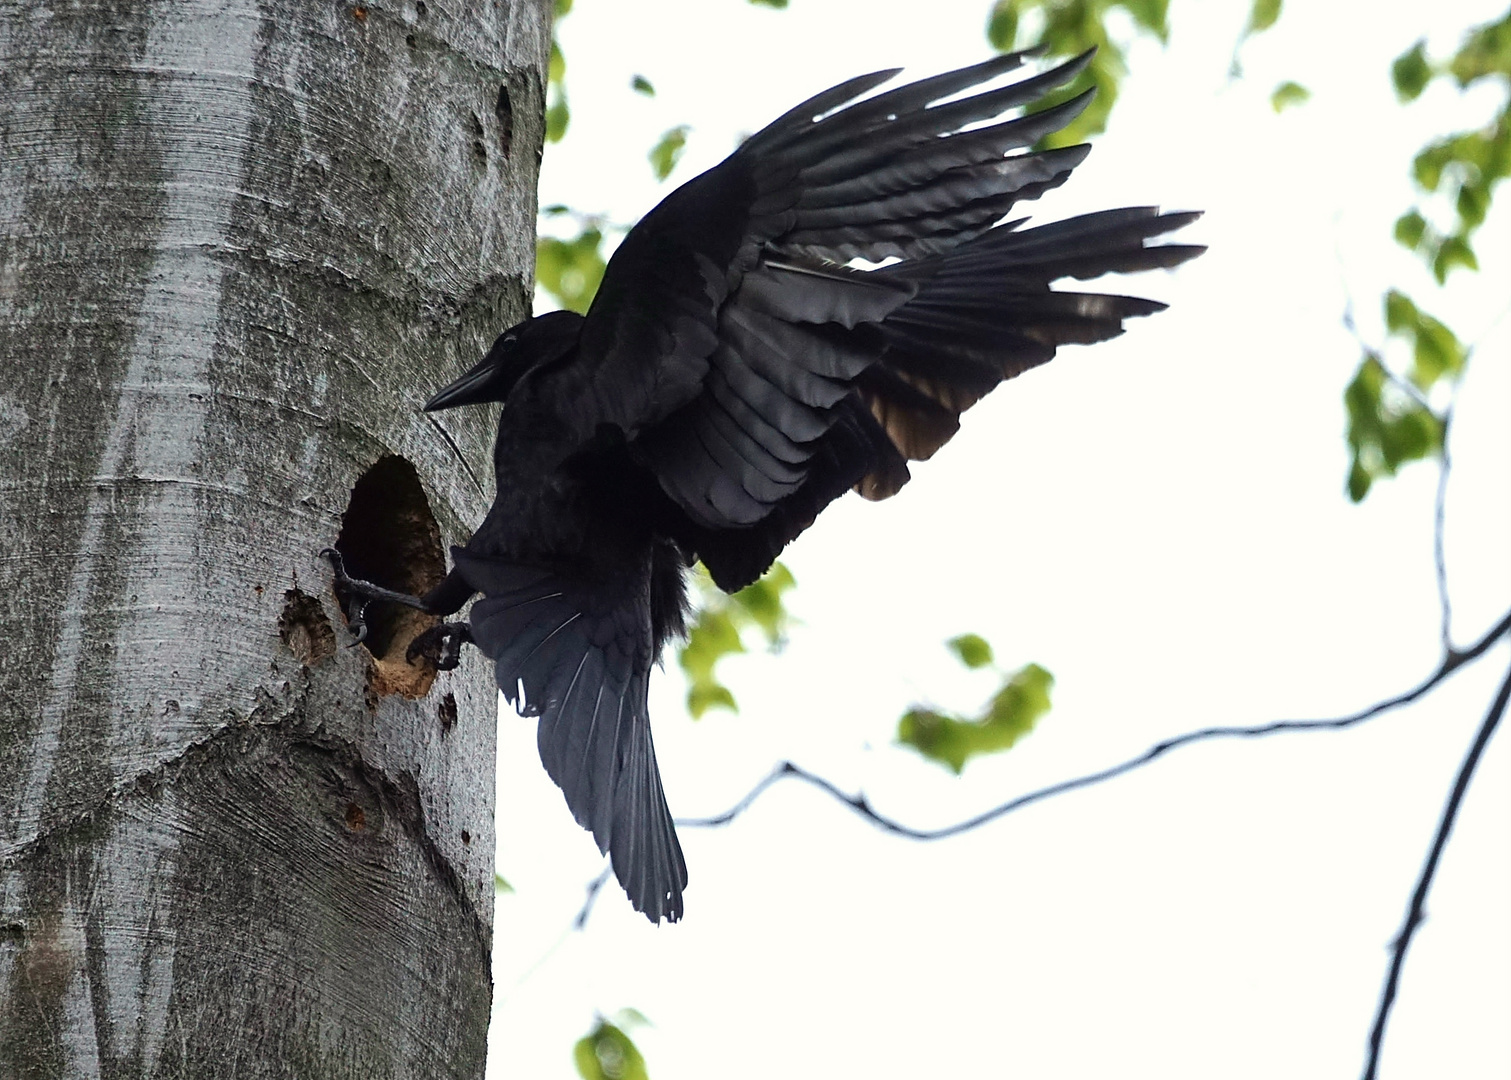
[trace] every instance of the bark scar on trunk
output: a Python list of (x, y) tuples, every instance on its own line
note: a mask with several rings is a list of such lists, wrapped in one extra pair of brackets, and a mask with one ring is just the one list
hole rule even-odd
[(278, 632), (284, 644), (302, 665), (313, 667), (334, 655), (336, 648), (336, 634), (318, 600), (295, 587), (284, 593), (286, 604), (278, 619)]

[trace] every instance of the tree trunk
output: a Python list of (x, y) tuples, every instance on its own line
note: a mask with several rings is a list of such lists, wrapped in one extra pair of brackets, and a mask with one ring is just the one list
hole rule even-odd
[(354, 573), (414, 591), (440, 580), (444, 540), (459, 543), (484, 512), (492, 487), (487, 416), (447, 415), (436, 425), (416, 411), (427, 392), (467, 366), (528, 307), (549, 14), (545, 0), (331, 0), (158, 0), (154, 3), (0, 0), (0, 790), (0, 1076), (480, 1077), (490, 1003), (495, 687), (475, 651), (448, 675), (406, 664), (403, 649), (424, 620), (374, 611), (371, 646), (351, 648), (317, 550), (336, 542)]

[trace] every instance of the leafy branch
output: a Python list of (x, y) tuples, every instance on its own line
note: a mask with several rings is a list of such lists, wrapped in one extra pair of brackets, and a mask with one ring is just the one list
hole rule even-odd
[[(1423, 196), (1436, 196), (1426, 208), (1420, 202), (1395, 221), (1393, 232), (1397, 242), (1420, 257), (1441, 286), (1456, 268), (1479, 269), (1472, 239), (1485, 219), (1499, 183), (1511, 172), (1511, 18), (1511, 14), (1470, 30), (1458, 51), (1447, 62), (1433, 62), (1422, 40), (1393, 62), (1391, 76), (1398, 99), (1404, 104), (1415, 101), (1436, 78), (1451, 78), (1461, 90), (1486, 80), (1497, 83), (1504, 94), (1494, 116), (1479, 129), (1450, 134), (1429, 144), (1413, 158), (1412, 177)], [(1404, 463), (1445, 454), (1449, 411), (1432, 407), (1433, 397), (1450, 396), (1465, 372), (1470, 352), (1451, 329), (1401, 291), (1392, 288), (1383, 299), (1386, 332), (1410, 347), (1413, 362), (1405, 378), (1391, 374), (1379, 349), (1365, 347), (1360, 366), (1345, 392), (1351, 460), (1346, 488), (1352, 501), (1361, 502), (1375, 481), (1393, 475)], [(1434, 224), (1430, 217), (1446, 218), (1446, 224)]]

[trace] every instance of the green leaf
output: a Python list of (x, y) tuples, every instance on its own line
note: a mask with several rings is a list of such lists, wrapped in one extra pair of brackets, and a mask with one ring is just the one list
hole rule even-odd
[(1362, 501), (1375, 481), (1394, 475), (1403, 464), (1441, 453), (1443, 433), (1442, 421), (1421, 403), (1394, 384), (1376, 355), (1366, 354), (1357, 373), (1345, 391), (1344, 398), (1348, 419), (1347, 438), (1352, 454), (1347, 483), (1349, 498), (1355, 502)]
[(1433, 259), (1432, 268), (1435, 277), (1440, 285), (1444, 283), (1449, 273), (1458, 265), (1474, 271), (1478, 270), (1477, 259), (1465, 236), (1459, 235), (1445, 238)]
[(665, 132), (649, 153), (648, 157), (657, 180), (665, 180), (675, 167), (684, 149), (690, 126), (683, 124), (672, 128)]
[(1018, 25), (1017, 3), (1013, 0), (996, 0), (989, 13), (986, 30), (986, 36), (991, 46), (998, 51), (1004, 52), (1012, 50), (1016, 41)]
[(651, 82), (642, 75), (637, 74), (632, 77), (631, 83), (631, 87), (633, 91), (648, 97), (655, 97), (655, 90)]
[(513, 887), (502, 875), (495, 873), (494, 878), (494, 886), (496, 894), (511, 894), (516, 891)]
[(574, 1059), (579, 1075), (585, 1080), (649, 1080), (643, 1056), (622, 1028), (600, 1018), (592, 1031), (574, 1046)]
[(1488, 185), (1481, 181), (1463, 183), (1459, 188), (1455, 208), (1466, 232), (1477, 229), (1483, 222), (1488, 212), (1491, 196)]
[(1404, 103), (1412, 101), (1421, 94), (1432, 77), (1433, 72), (1426, 54), (1426, 40), (1418, 40), (1413, 47), (1393, 62), (1391, 72), (1392, 80), (1398, 99)]
[(1412, 383), (1427, 391), (1442, 377), (1456, 378), (1462, 374), (1467, 358), (1467, 351), (1448, 327), (1430, 316), (1424, 315), (1417, 331)]
[(536, 281), (564, 307), (582, 313), (586, 312), (602, 279), (606, 264), (601, 249), (603, 236), (597, 228), (588, 225), (577, 237), (565, 240), (553, 237), (540, 237), (537, 242)]
[(1398, 290), (1390, 289), (1384, 299), (1384, 314), (1387, 330), (1393, 334), (1409, 334), (1420, 317), (1420, 313), (1413, 301)]
[(977, 669), (993, 664), (993, 653), (991, 647), (983, 638), (975, 634), (964, 634), (951, 639), (946, 644), (968, 669)]
[(722, 659), (748, 651), (743, 632), (751, 628), (761, 632), (769, 649), (776, 650), (782, 646), (791, 618), (785, 607), (784, 594), (795, 585), (794, 577), (784, 565), (775, 563), (760, 580), (730, 596), (715, 587), (705, 568), (699, 567), (695, 579), (699, 595), (686, 640), (677, 657), (688, 681), (687, 708), (693, 719), (700, 719), (709, 709), (722, 708), (737, 713), (738, 707), (732, 692), (718, 680), (715, 668)]
[(1278, 114), (1287, 108), (1305, 103), (1310, 99), (1311, 94), (1306, 88), (1293, 81), (1287, 81), (1278, 85), (1272, 93), (1270, 99), (1273, 110)]
[(564, 92), (558, 90), (552, 92), (552, 100), (546, 111), (546, 126), (545, 136), (548, 142), (560, 142), (566, 132), (570, 118), (570, 112)]
[(1351, 463), (1347, 481), (1347, 492), (1351, 501), (1357, 504), (1365, 498), (1373, 483), (1373, 476), (1362, 464), (1356, 455)]
[(1427, 229), (1427, 224), (1424, 218), (1418, 210), (1414, 209), (1398, 218), (1394, 227), (1394, 236), (1398, 243), (1409, 249), (1414, 250), (1421, 244)]
[[(566, 64), (563, 52), (553, 35), (548, 63), (548, 96), (545, 137), (548, 142), (559, 142), (565, 135), (570, 119), (570, 112), (567, 102), (565, 83)], [(565, 14), (558, 4), (558, 17)], [(566, 0), (566, 10), (570, 10), (570, 0)]]
[(559, 19), (565, 16), (571, 12), (573, 5), (573, 0), (554, 0), (554, 18)]
[(1136, 24), (1153, 34), (1163, 43), (1168, 43), (1168, 0), (1121, 0), (1120, 4), (1132, 17)]
[(688, 678), (687, 708), (694, 719), (700, 718), (710, 708), (721, 707), (738, 712), (733, 694), (714, 677), (714, 670), (719, 661), (728, 656), (747, 652), (735, 620), (727, 605), (705, 606), (699, 611), (679, 656), (679, 663)]
[(1038, 664), (1029, 664), (1006, 678), (978, 717), (966, 718), (923, 707), (912, 707), (899, 721), (897, 739), (900, 744), (912, 747), (926, 758), (943, 764), (958, 775), (973, 756), (1006, 751), (1036, 726), (1039, 719), (1049, 711), (1053, 676)]
[(1504, 111), (1493, 127), (1485, 130), (1457, 134), (1431, 144), (1418, 153), (1413, 163), (1413, 175), (1420, 186), (1427, 190), (1436, 191), (1448, 174), (1465, 183), (1489, 184), (1504, 177), (1511, 168), (1511, 119)]
[(1267, 30), (1277, 22), (1282, 10), (1282, 0), (1253, 0), (1250, 13), (1248, 34), (1257, 33)]
[(756, 6), (764, 6), (778, 10), (787, 8), (789, 0), (748, 0), (749, 3)]
[(796, 584), (790, 570), (781, 563), (775, 563), (761, 578), (729, 598), (734, 607), (743, 611), (765, 636), (769, 647), (779, 646), (784, 640), (789, 619), (784, 604), (784, 593)]
[(1411, 376), (1412, 383), (1424, 391), (1429, 391), (1441, 377), (1457, 378), (1462, 372), (1467, 359), (1467, 350), (1448, 327), (1437, 319), (1421, 311), (1414, 302), (1397, 290), (1390, 290), (1383, 301), (1387, 329), (1392, 335), (1407, 339), (1413, 347), (1414, 364)]
[(1032, 731), (1041, 717), (1050, 711), (1051, 705), (1050, 695), (1054, 681), (1053, 676), (1040, 665), (1030, 664), (1019, 670), (993, 698), (987, 717), (988, 725), (994, 730), (1001, 749), (1008, 749), (1020, 738)]
[(721, 708), (738, 714), (738, 706), (731, 690), (725, 686), (712, 681), (710, 667), (710, 675), (703, 680), (690, 685), (686, 699), (686, 708), (693, 719), (700, 719), (709, 709)]
[(1483, 77), (1498, 76), (1511, 77), (1511, 12), (1498, 21), (1485, 24), (1473, 30), (1449, 65), (1449, 70), (1462, 88)]

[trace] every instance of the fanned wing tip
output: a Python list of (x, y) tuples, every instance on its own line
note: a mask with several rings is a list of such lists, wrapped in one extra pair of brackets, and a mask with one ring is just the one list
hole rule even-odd
[(742, 149), (751, 152), (763, 152), (810, 127), (820, 117), (896, 77), (904, 69), (897, 67), (877, 71), (849, 79), (807, 99), (785, 112), (748, 139), (742, 145)]
[[(1145, 246), (1145, 253), (1149, 256), (1148, 268), (1173, 268), (1199, 256), (1208, 250), (1208, 245), (1202, 244), (1171, 243)], [(1157, 216), (1155, 220), (1162, 226), (1158, 232), (1149, 232), (1148, 239), (1165, 235), (1183, 228), (1197, 221), (1204, 215), (1204, 211), (1173, 211), (1160, 213), (1157, 208), (1151, 208)]]
[[(847, 125), (861, 125), (890, 114), (901, 114), (925, 108), (1021, 67), (1026, 61), (1041, 59), (1048, 53), (1048, 47), (1042, 44), (1029, 49), (1003, 53), (968, 66), (911, 82), (866, 100), (856, 100), (902, 73), (902, 67), (884, 69), (850, 79), (807, 99), (786, 112), (747, 140), (742, 148), (748, 153), (770, 153), (832, 121)], [(1094, 47), (1019, 85), (1019, 94), (1037, 95), (1039, 88), (1051, 88), (1072, 81), (1088, 65), (1096, 51)]]
[(1208, 250), (1208, 245), (1166, 244), (1152, 246), (1145, 249), (1149, 256), (1144, 268), (1151, 269), (1171, 269), (1199, 256)]
[[(1193, 223), (1203, 217), (1205, 212), (1199, 211), (1167, 211), (1159, 214), (1160, 220), (1168, 223), (1167, 231), (1172, 231)], [(1152, 208), (1158, 213), (1160, 209)]]

